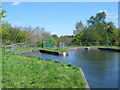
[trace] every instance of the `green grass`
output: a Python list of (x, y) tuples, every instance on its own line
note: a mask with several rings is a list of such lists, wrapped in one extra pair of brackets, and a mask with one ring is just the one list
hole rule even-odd
[(52, 48), (47, 47), (43, 48), (39, 47), (24, 47), (18, 48), (8, 49), (8, 48), (5, 50), (11, 50), (15, 52), (28, 50), (33, 49), (41, 49), (54, 51), (61, 52), (67, 52), (69, 49), (70, 48), (85, 47), (98, 47), (107, 48), (120, 49), (120, 46), (66, 46), (62, 48), (54, 47), (56, 48), (50, 47)]
[(98, 47), (108, 48), (119, 49), (120, 49), (120, 46), (100, 46)]
[(50, 59), (44, 59), (38, 58), (34, 56), (18, 55), (17, 55), (10, 53), (7, 52), (4, 56), (3, 54), (2, 66), (3, 70), (2, 71), (2, 78), (3, 88), (85, 88), (85, 85), (79, 68), (76, 66), (57, 61), (54, 61)]
[(28, 47), (14, 48), (6, 48), (6, 50), (11, 50), (15, 52), (28, 50), (33, 49), (41, 49), (54, 51), (61, 52), (67, 52), (69, 48), (75, 48), (80, 46), (69, 46), (67, 47), (60, 48), (58, 47), (53, 48), (55, 47), (47, 47), (43, 48), (39, 47)]
[(19, 51), (23, 51), (33, 49), (40, 49), (49, 50), (61, 52), (66, 52), (68, 50), (65, 48), (61, 48), (55, 47), (57, 48), (50, 47), (52, 48), (47, 47), (43, 48), (37, 47), (23, 47), (19, 48), (12, 48), (14, 49), (10, 48), (9, 49), (7, 48), (6, 50), (11, 50), (15, 52)]
[(107, 48), (120, 49), (120, 46), (67, 46), (69, 47), (65, 47), (62, 49), (66, 49), (79, 47), (96, 47)]
[[(76, 66), (70, 64), (66, 64), (62, 62), (56, 61), (54, 61), (50, 59), (43, 59), (32, 56), (20, 55), (16, 55), (9, 52), (5, 52), (5, 53), (7, 53), (2, 55), (3, 59), (2, 64), (2, 78), (3, 88), (85, 88), (84, 82), (79, 68)], [(59, 48), (46, 48), (32, 47), (16, 48), (12, 49), (13, 52), (22, 51), (32, 49), (41, 49), (57, 51), (61, 52), (68, 51), (69, 48), (83, 47), (87, 47), (85, 46), (67, 46), (69, 47)], [(90, 47), (96, 47), (111, 48), (120, 49), (120, 47), (116, 46), (87, 46)], [(7, 49), (5, 50), (10, 50), (8, 49)], [(4, 50), (2, 51), (4, 52)]]
[(42, 48), (42, 49), (55, 51), (62, 52), (64, 52), (69, 51), (65, 48), (61, 48), (55, 47), (57, 48), (53, 48), (45, 47), (47, 48)]

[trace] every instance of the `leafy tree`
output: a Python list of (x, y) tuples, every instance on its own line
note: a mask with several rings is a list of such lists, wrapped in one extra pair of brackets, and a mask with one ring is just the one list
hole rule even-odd
[(66, 45), (71, 45), (73, 43), (71, 43), (73, 36), (67, 35), (63, 36), (61, 36), (59, 41), (64, 43)]
[(80, 44), (80, 42), (87, 42), (89, 44), (91, 42), (99, 42), (104, 44), (119, 45), (120, 45), (119, 40), (120, 42), (120, 35), (119, 31), (120, 32), (115, 26), (112, 22), (108, 22), (108, 24), (105, 20), (106, 16), (106, 13), (103, 11), (98, 13), (97, 12), (96, 16), (91, 16), (89, 20), (87, 20), (88, 24), (88, 27), (84, 27), (80, 32), (75, 35), (72, 41), (72, 42), (76, 44)]
[(52, 37), (49, 38), (52, 40), (52, 46), (57, 46), (57, 41)]
[[(2, 25), (3, 22), (2, 19), (3, 18), (7, 16), (3, 14), (7, 11), (1, 8), (4, 7), (0, 5), (0, 38), (3, 38), (2, 37), (2, 32), (4, 32), (4, 27)], [(0, 40), (1, 43), (1, 39)]]
[(120, 46), (120, 30), (118, 30), (118, 39), (116, 43), (118, 43), (116, 44)]
[(17, 43), (21, 43), (26, 41), (28, 36), (28, 32), (27, 31), (23, 31), (18, 27), (13, 27), (7, 22), (5, 22), (3, 23), (4, 31), (2, 31), (2, 38), (3, 44), (8, 44)]
[(58, 40), (58, 36), (55, 34), (53, 34), (52, 37), (56, 40)]
[(3, 14), (7, 11), (1, 8), (3, 7), (3, 6), (0, 5), (0, 9), (1, 9), (0, 14), (0, 22), (3, 20), (1, 19), (7, 16)]
[(79, 45), (81, 41), (81, 36), (82, 38), (83, 31), (81, 31), (76, 35), (75, 35), (73, 39), (72, 38), (71, 42), (77, 45)]
[(91, 16), (89, 20), (87, 20), (88, 24), (88, 25), (92, 25), (98, 23), (105, 23), (106, 14), (105, 11), (103, 11), (98, 13), (97, 12), (96, 16)]
[(118, 36), (119, 38), (119, 32), (117, 28), (116, 28), (112, 22), (108, 22), (110, 23), (107, 23), (108, 27), (107, 32), (109, 36), (109, 39), (112, 45), (118, 45), (118, 40), (119, 42), (118, 38), (119, 40)]
[[(107, 25), (105, 20), (106, 16), (106, 15), (105, 11), (104, 11), (97, 13), (96, 16), (91, 16), (89, 20), (87, 20), (89, 26), (87, 31), (89, 31), (85, 33), (89, 33), (89, 38), (87, 39), (90, 43), (91, 41), (95, 42), (99, 41), (100, 42), (109, 43), (109, 37), (107, 31)], [(92, 32), (89, 32), (90, 31)]]
[(73, 30), (73, 35), (75, 35), (79, 33), (84, 27), (84, 26), (81, 21), (79, 22), (77, 22), (75, 28), (74, 32)]
[(52, 36), (54, 39), (56, 43), (55, 45), (58, 45), (59, 41), (59, 37), (55, 34), (52, 35)]

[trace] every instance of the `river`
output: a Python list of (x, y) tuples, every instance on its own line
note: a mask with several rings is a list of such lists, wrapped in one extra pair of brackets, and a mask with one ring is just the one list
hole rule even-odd
[(111, 51), (94, 49), (87, 50), (83, 49), (78, 50), (70, 51), (69, 50), (68, 56), (59, 56), (47, 54), (37, 53), (32, 53), (32, 55), (42, 58), (46, 59), (50, 59), (57, 60), (63, 62), (70, 63), (82, 68), (86, 78), (91, 89), (92, 88), (118, 88), (118, 56), (120, 56), (120, 53)]

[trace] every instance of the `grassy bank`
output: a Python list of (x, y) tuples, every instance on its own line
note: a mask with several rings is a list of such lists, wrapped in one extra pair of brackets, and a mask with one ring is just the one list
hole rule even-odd
[(32, 56), (21, 55), (17, 55), (10, 53), (5, 53), (7, 54), (3, 55), (2, 66), (2, 75), (3, 81), (2, 79), (3, 87), (4, 88), (85, 88), (85, 87), (80, 70), (78, 67), (70, 64), (66, 64), (62, 62), (56, 61), (54, 61), (50, 59), (43, 59)]
[(40, 49), (49, 50), (61, 52), (66, 52), (67, 50), (67, 48), (60, 48), (56, 47), (56, 48), (51, 47), (53, 48), (45, 47), (47, 48), (35, 47), (23, 47), (19, 48), (12, 48), (14, 49), (11, 48), (7, 49), (9, 48), (5, 49), (8, 51), (9, 50), (15, 51), (13, 52), (22, 51), (33, 49)]
[(11, 48), (8, 49), (7, 47), (6, 51), (11, 51), (15, 52), (28, 50), (33, 49), (41, 49), (54, 51), (61, 52), (65, 52), (69, 51), (70, 48), (85, 47), (96, 47), (107, 48), (120, 49), (120, 46), (66, 46), (62, 48), (54, 47), (56, 48), (52, 47), (52, 48), (47, 47), (43, 48), (39, 47), (28, 47), (14, 48), (13, 49)]
[(120, 49), (120, 46), (100, 46), (98, 47), (105, 48), (109, 48), (116, 49)]
[(16, 48), (6, 48), (6, 51), (11, 51), (16, 52), (28, 50), (33, 49), (41, 49), (54, 51), (61, 52), (67, 52), (69, 48), (75, 48), (80, 46), (69, 46), (67, 47), (60, 48), (58, 47), (53, 48), (55, 47), (47, 47), (43, 48), (39, 47), (22, 47), (18, 48), (20, 47)]

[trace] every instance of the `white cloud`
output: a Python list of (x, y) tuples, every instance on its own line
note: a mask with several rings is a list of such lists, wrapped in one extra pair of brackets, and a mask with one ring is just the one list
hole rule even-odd
[(57, 32), (51, 32), (52, 36), (53, 34), (57, 34), (60, 38), (60, 36), (69, 35), (73, 35), (69, 33), (65, 33)]
[(103, 12), (103, 11), (107, 14), (105, 15), (114, 15), (116, 13), (107, 12), (107, 10), (100, 10), (99, 12)]
[(103, 12), (104, 11), (106, 13), (108, 11), (104, 10), (100, 10), (99, 12)]
[(103, 12), (104, 11), (106, 14), (106, 18), (118, 18), (118, 15), (114, 14), (116, 13), (111, 12), (107, 12), (107, 10), (100, 10), (99, 12)]
[(21, 3), (17, 1), (16, 1), (11, 5), (17, 5)]

